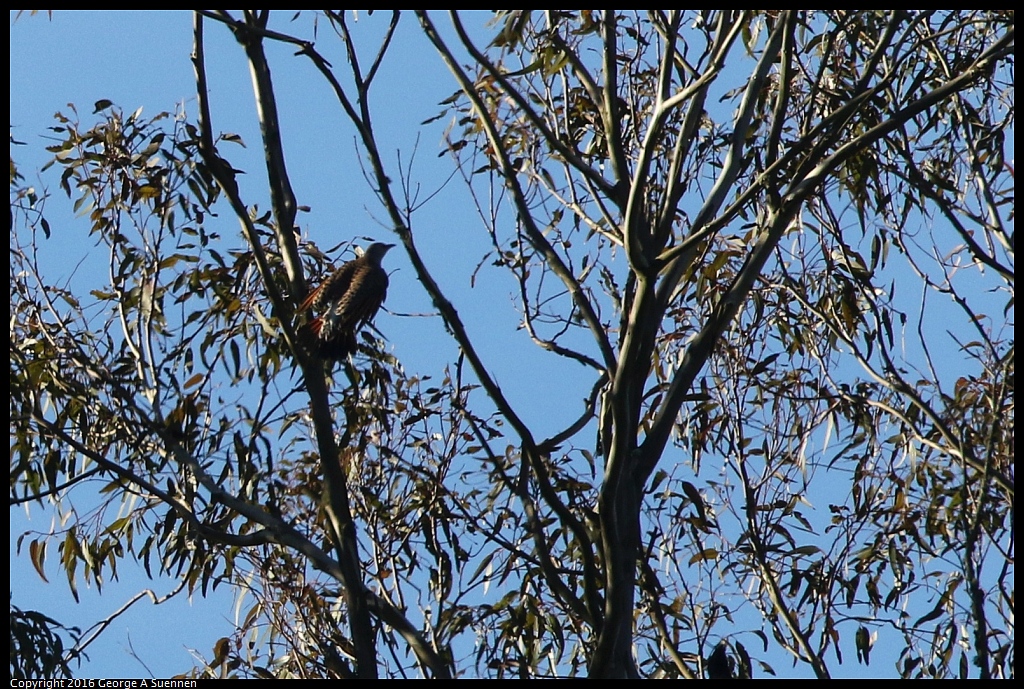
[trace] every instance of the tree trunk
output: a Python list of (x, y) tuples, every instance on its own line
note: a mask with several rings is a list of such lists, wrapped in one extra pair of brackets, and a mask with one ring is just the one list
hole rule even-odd
[(602, 528), (602, 545), (606, 584), (605, 617), (590, 666), (590, 678), (640, 678), (634, 660), (632, 640), (635, 604), (636, 565), (639, 552), (639, 528), (641, 493), (626, 463), (613, 461), (611, 465), (621, 467), (605, 483), (599, 502)]

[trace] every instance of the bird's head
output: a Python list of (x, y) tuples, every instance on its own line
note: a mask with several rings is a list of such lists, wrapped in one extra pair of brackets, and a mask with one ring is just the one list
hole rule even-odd
[(389, 249), (394, 247), (394, 244), (382, 243), (374, 243), (365, 248), (364, 255), (371, 264), (380, 265), (382, 259)]

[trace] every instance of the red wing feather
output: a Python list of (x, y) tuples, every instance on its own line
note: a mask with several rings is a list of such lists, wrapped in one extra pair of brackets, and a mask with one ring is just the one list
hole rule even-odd
[(323, 283), (320, 286), (310, 291), (308, 295), (298, 308), (297, 313), (303, 312), (310, 308), (323, 286)]

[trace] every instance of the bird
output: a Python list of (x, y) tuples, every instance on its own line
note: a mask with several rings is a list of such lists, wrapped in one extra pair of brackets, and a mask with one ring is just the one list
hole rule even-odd
[(374, 243), (367, 247), (361, 256), (342, 265), (319, 286), (309, 293), (298, 309), (300, 313), (307, 310), (322, 311), (307, 326), (313, 338), (320, 356), (326, 360), (340, 361), (356, 350), (356, 334), (360, 327), (372, 320), (385, 298), (389, 281), (387, 273), (381, 265), (382, 258), (394, 244)]

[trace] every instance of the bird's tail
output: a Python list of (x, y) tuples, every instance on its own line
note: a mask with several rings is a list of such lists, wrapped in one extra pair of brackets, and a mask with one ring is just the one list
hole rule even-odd
[(306, 325), (317, 350), (320, 356), (326, 360), (340, 361), (356, 351), (356, 342), (355, 333), (352, 329), (338, 328), (334, 323), (326, 323), (323, 316), (317, 316)]

